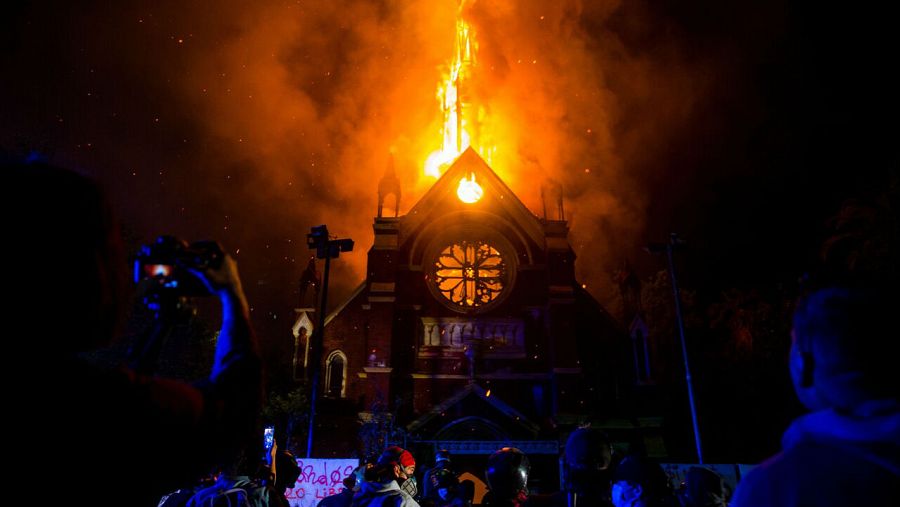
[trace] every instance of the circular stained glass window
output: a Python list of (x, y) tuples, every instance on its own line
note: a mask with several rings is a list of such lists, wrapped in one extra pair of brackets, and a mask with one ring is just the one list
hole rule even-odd
[(500, 251), (488, 242), (480, 240), (463, 240), (445, 247), (435, 258), (429, 276), (432, 290), (443, 298), (454, 310), (468, 312), (481, 309), (499, 300), (511, 283), (509, 266)]

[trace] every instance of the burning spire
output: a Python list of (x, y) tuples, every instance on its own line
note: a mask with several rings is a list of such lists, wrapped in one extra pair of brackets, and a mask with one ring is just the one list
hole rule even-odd
[[(476, 59), (477, 45), (472, 27), (462, 18), (462, 9), (464, 2), (461, 2), (457, 15), (456, 28), (456, 36), (453, 59), (449, 64), (437, 91), (437, 98), (440, 104), (442, 113), (442, 144), (440, 149), (430, 154), (425, 163), (425, 173), (430, 176), (439, 177), (443, 169), (450, 165), (464, 150), (477, 141), (473, 136), (476, 118), (472, 111), (471, 98), (469, 94), (469, 84)], [(477, 151), (479, 146), (475, 145)]]

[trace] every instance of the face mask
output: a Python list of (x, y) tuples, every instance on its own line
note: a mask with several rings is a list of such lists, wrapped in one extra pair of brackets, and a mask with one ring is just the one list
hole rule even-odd
[(413, 476), (403, 481), (400, 485), (401, 490), (407, 492), (411, 497), (415, 497), (417, 493), (417, 485), (416, 478)]

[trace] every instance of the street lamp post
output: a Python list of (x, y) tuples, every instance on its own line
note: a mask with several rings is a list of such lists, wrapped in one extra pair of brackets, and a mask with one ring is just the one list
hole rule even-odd
[(320, 225), (311, 228), (311, 232), (307, 235), (308, 248), (316, 250), (316, 258), (325, 259), (325, 263), (319, 312), (319, 323), (314, 329), (311, 339), (311, 364), (310, 373), (312, 381), (310, 403), (310, 411), (307, 446), (307, 458), (311, 458), (317, 402), (319, 387), (321, 352), (322, 352), (326, 314), (330, 266), (330, 259), (339, 257), (340, 252), (348, 252), (352, 251), (354, 243), (352, 239), (329, 239), (329, 234), (326, 225)]
[(668, 268), (674, 297), (676, 319), (680, 340), (685, 372), (686, 383), (692, 420), (694, 439), (699, 463), (704, 464), (696, 409), (686, 344), (682, 310), (680, 300), (680, 293), (675, 272), (673, 249), (684, 243), (675, 233), (671, 233), (669, 241), (664, 244), (652, 244), (647, 249), (653, 253), (666, 252)]

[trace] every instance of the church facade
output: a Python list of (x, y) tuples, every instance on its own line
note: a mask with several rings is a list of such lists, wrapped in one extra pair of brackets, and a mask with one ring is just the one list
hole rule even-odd
[[(575, 280), (575, 255), (568, 241), (561, 192), (549, 186), (544, 194), (544, 217), (533, 214), (475, 152), (469, 148), (404, 216), (382, 217), (383, 201), (391, 194), (399, 202), (399, 184), (391, 173), (380, 184), (378, 215), (374, 221), (374, 243), (368, 253), (367, 277), (357, 290), (326, 318), (320, 380), (325, 401), (366, 421), (384, 410), (406, 441), (448, 449), (456, 455), (487, 454), (503, 445), (514, 445), (531, 454), (555, 455), (566, 434), (576, 425), (591, 422), (608, 426), (621, 404), (622, 384), (631, 382), (630, 359), (621, 352), (630, 348), (628, 333)], [(312, 320), (302, 311), (294, 327), (294, 337), (311, 334)], [(305, 340), (298, 339), (295, 363), (305, 361)], [(327, 408), (323, 413), (323, 439), (329, 433)]]

